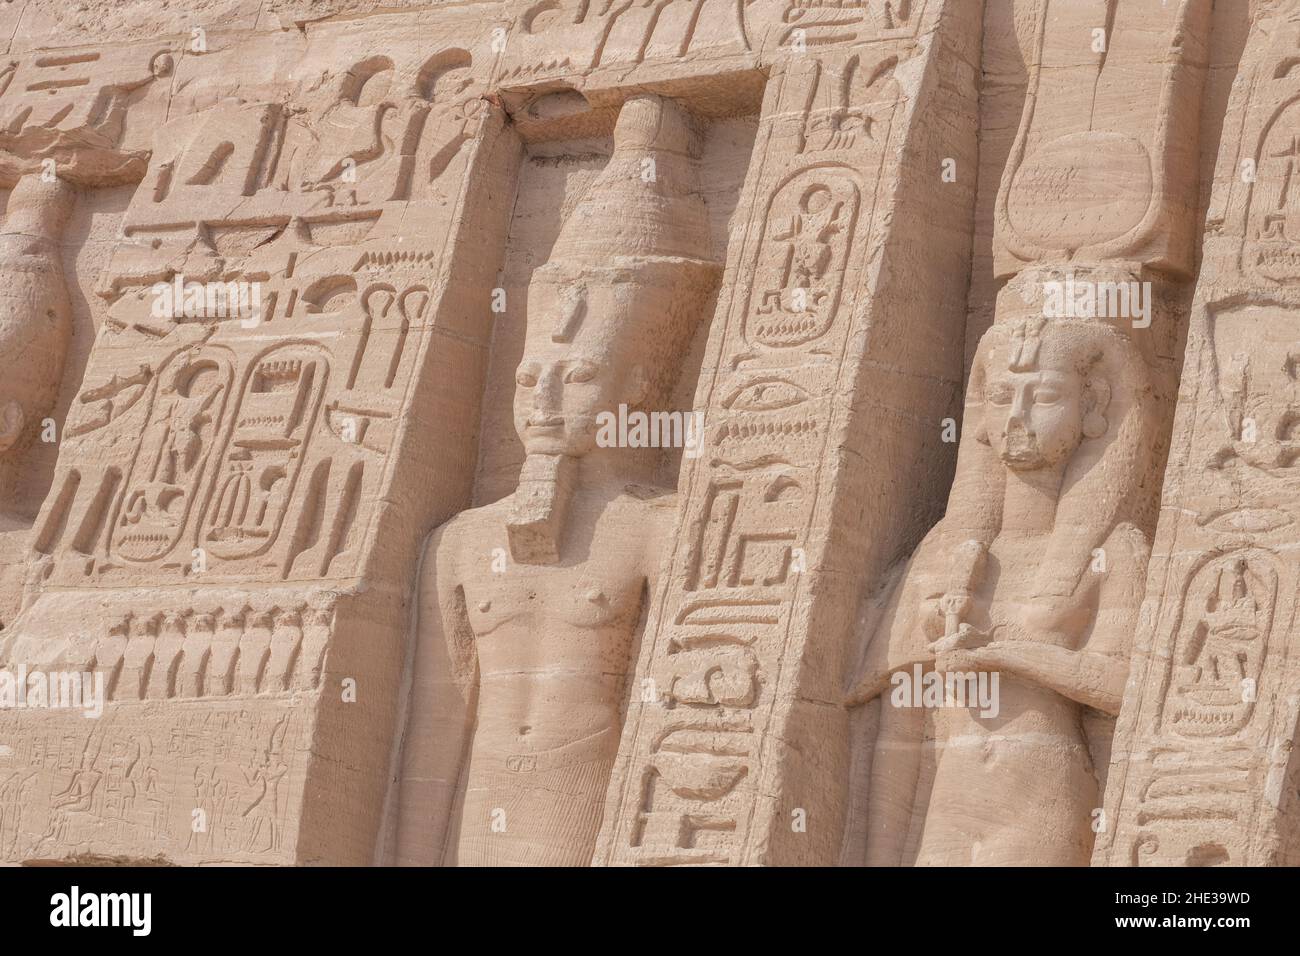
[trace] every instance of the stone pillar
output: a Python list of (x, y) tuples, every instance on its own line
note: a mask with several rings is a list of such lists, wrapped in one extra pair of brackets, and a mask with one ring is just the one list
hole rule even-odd
[(1300, 860), (1300, 809), (1296, 803), (1298, 771), (1293, 750), (1300, 710), (1295, 563), (1288, 556), (1296, 535), (1300, 443), (1294, 427), (1298, 413), (1296, 312), (1300, 309), (1295, 122), (1300, 115), (1294, 3), (1261, 7), (1251, 31), (1229, 103), (1207, 222), (1203, 261), (1189, 328), (1179, 403), (1134, 662), (1117, 730), (1105, 807), (1108, 825), (1097, 845), (1093, 863), (1108, 865), (1293, 865)]
[(921, 513), (890, 505), (900, 489), (937, 498), (951, 461), (939, 434), (957, 399), (975, 171), (974, 61), (977, 57), (980, 5), (931, 1), (900, 22), (880, 23), (852, 11), (853, 30), (835, 32), (822, 9), (796, 10), (775, 35), (776, 52), (742, 205), (749, 212), (736, 229), (695, 404), (705, 415), (705, 448), (681, 473), (681, 509), (652, 602), (596, 858), (597, 864), (786, 864), (835, 862), (845, 811), (847, 717), (842, 702), (845, 659), (860, 585), (921, 533)]

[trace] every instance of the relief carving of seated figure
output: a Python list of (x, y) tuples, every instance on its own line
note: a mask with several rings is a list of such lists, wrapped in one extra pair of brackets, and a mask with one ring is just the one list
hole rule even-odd
[[(1051, 319), (1027, 310), (1001, 319), (980, 341), (969, 384), (958, 464), (947, 513), (913, 553), (866, 648), (850, 706), (880, 698), (878, 730), (871, 748), (866, 817), (866, 862), (872, 865), (1087, 865), (1109, 738), (1127, 677), (1130, 643), (1142, 597), (1149, 547), (1144, 533), (1131, 522), (1152, 442), (1146, 365), (1125, 333), (1100, 320)], [(940, 675), (981, 674), (996, 697), (991, 708), (956, 699), (940, 707), (894, 693), (930, 670)]]
[[(592, 857), (617, 747), (647, 598), (675, 512), (675, 494), (649, 486), (656, 460), (640, 451), (598, 443), (597, 415), (619, 409), (665, 409), (682, 362), (721, 271), (710, 259), (707, 221), (692, 169), (690, 120), (673, 101), (643, 94), (626, 102), (616, 125), (612, 158), (565, 221), (547, 263), (535, 271), (529, 286), (527, 341), (517, 370), (514, 419), (526, 456), (518, 489), (510, 498), (462, 513), (435, 531), (426, 545), (418, 582), (413, 683), (401, 762), (395, 856), (400, 863), (475, 865), (586, 865)], [(654, 158), (656, 175), (649, 183), (640, 174), (643, 159)]]

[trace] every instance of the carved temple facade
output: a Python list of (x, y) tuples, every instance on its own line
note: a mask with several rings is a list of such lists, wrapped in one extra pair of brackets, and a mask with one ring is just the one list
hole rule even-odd
[[(102, 678), (101, 710), (14, 701), (0, 708), (0, 862), (321, 864), (1110, 865), (1299, 863), (1300, 585), (1300, 222), (1290, 231), (1300, 96), (1298, 0), (195, 0), (191, 10), (16, 2), (0, 10), (0, 196), (0, 669), (47, 682)], [(900, 686), (944, 673), (997, 674), (992, 707), (899, 703)], [(649, 417), (653, 441), (596, 430), (612, 414)]]

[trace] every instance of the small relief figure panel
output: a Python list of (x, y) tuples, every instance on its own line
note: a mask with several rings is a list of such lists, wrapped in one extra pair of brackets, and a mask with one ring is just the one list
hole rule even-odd
[(292, 864), (297, 801), (301, 799), (307, 750), (299, 720), (278, 701), (167, 712), (136, 703), (98, 721), (85, 721), (79, 713), (53, 713), (9, 712), (2, 719), (7, 738), (19, 741), (12, 756), (22, 772), (0, 771), (0, 862), (17, 863), (135, 859), (177, 864), (222, 863)]

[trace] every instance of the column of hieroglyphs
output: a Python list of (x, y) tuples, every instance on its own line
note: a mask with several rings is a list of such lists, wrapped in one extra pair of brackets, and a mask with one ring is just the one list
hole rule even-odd
[(1117, 731), (1106, 803), (1111, 827), (1095, 849), (1094, 862), (1113, 865), (1294, 864), (1300, 857), (1293, 748), (1300, 711), (1300, 669), (1296, 661), (1296, 572), (1287, 554), (1295, 539), (1297, 482), (1300, 345), (1294, 319), (1300, 304), (1300, 228), (1295, 191), (1297, 101), (1300, 97), (1300, 34), (1294, 1), (1260, 6), (1232, 93), (1207, 222), (1203, 263), (1188, 334), (1181, 395), (1133, 671)]
[(369, 862), (377, 832), (403, 660), (409, 571), (416, 560), (419, 528), (467, 502), (489, 321), (484, 303), (493, 283), (511, 175), (502, 115), (480, 96), (492, 59), (492, 7), (241, 34), (210, 30), (176, 38), (182, 51), (169, 112), (151, 114), (156, 130), (144, 177), (124, 215), (120, 242), (97, 288), (107, 311), (64, 431), (52, 489), (39, 516), (27, 560), (40, 570), (37, 592), (0, 642), (6, 667), (102, 673), (110, 703), (98, 721), (60, 710), (5, 712), (5, 792), (19, 794), (0, 824), (5, 860), (83, 856), (267, 862)]
[[(1084, 864), (1089, 859), (1113, 715), (1118, 712), (1139, 603), (1166, 423), (1171, 409), (1176, 320), (1169, 306), (1194, 267), (1197, 119), (1210, 3), (1040, 1), (1033, 6), (1036, 31), (1024, 115), (1002, 179), (995, 215), (995, 267), (1007, 283), (999, 295), (995, 323), (978, 345), (970, 378), (957, 472), (946, 516), (926, 538), (865, 630), (869, 643), (852, 701), (879, 707), (875, 732), (859, 745), (856, 776), (867, 783), (867, 805), (851, 826), (868, 831), (849, 862), (941, 864)], [(980, 706), (945, 706), (943, 694), (927, 704), (919, 692), (931, 674), (971, 678), (962, 695)]]
[[(596, 863), (630, 864), (834, 862), (842, 825), (846, 776), (845, 715), (840, 703), (845, 637), (851, 629), (857, 583), (919, 533), (917, 513), (886, 504), (899, 487), (936, 492), (945, 471), (939, 423), (952, 409), (958, 385), (975, 156), (973, 60), (977, 58), (980, 4), (930, 2), (843, 8), (804, 2), (789, 4), (766, 47), (773, 62), (745, 193), (696, 401), (706, 419), (703, 453), (683, 466), (677, 522), (649, 614), (620, 750), (611, 782)], [(918, 222), (949, 224), (923, 238)]]

